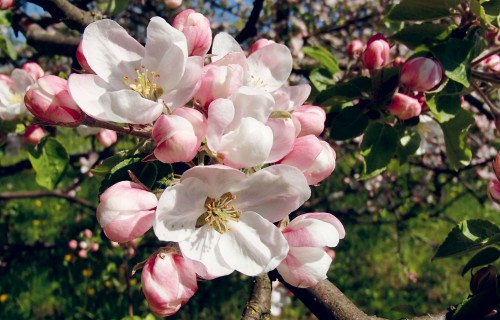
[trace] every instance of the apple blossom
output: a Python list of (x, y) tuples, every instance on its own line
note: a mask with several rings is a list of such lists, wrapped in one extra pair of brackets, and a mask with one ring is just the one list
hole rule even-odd
[(186, 304), (198, 289), (196, 275), (195, 271), (190, 261), (182, 256), (175, 248), (162, 248), (159, 253), (153, 254), (147, 261), (142, 271), (141, 280), (142, 286), (142, 290), (148, 302), (150, 310), (156, 315), (160, 317), (170, 316), (178, 311), (182, 305)]
[(347, 52), (349, 56), (349, 57), (354, 58), (359, 57), (363, 51), (363, 42), (358, 39), (354, 39), (348, 44), (347, 48)]
[(0, 3), (0, 10), (8, 10), (12, 8), (13, 6), (14, 0), (1, 0)]
[(78, 125), (84, 118), (84, 114), (72, 98), (68, 91), (67, 85), (68, 81), (53, 75), (48, 75), (40, 78), (27, 92), (24, 98), (25, 105), (33, 115), (42, 121), (53, 124)]
[(0, 80), (0, 119), (8, 121), (13, 120), (27, 111), (23, 100), (27, 89), (34, 83), (33, 77), (24, 70), (20, 69), (13, 69), (10, 79), (3, 76)]
[(177, 109), (170, 115), (162, 115), (156, 122), (153, 128), (152, 136), (157, 145), (154, 151), (154, 156), (159, 160), (165, 163), (184, 162), (189, 162), (196, 156), (206, 133), (207, 124), (204, 116), (198, 111), (191, 108), (182, 107)]
[(21, 69), (26, 71), (29, 74), (36, 80), (37, 80), (45, 74), (43, 73), (45, 73), (43, 69), (38, 63), (34, 62), (27, 62), (22, 65)]
[(142, 186), (136, 183), (128, 181), (122, 181), (113, 185), (104, 191), (100, 197), (100, 202), (97, 208), (97, 220), (110, 240), (118, 242), (125, 242), (130, 241), (142, 235), (152, 227), (154, 218), (155, 211), (158, 201), (154, 193), (148, 191)]
[(69, 79), (69, 88), (72, 96), (85, 113), (99, 120), (138, 124), (146, 124), (154, 122), (166, 107), (172, 111), (188, 102), (193, 96), (199, 85), (203, 64), (203, 57), (188, 57), (187, 41), (183, 33), (169, 25), (163, 18), (153, 16), (147, 28), (146, 46), (144, 47), (134, 39), (115, 21), (104, 19), (92, 23), (85, 29), (82, 42), (83, 53), (90, 67), (97, 74), (72, 74)]
[(265, 168), (249, 176), (238, 170), (223, 165), (196, 166), (183, 173), (179, 183), (165, 190), (159, 200), (153, 227), (156, 235), (161, 241), (174, 241), (179, 243), (180, 250), (185, 257), (202, 263), (210, 272), (212, 277), (226, 275), (236, 270), (251, 277), (273, 270), (286, 256), (288, 249), (285, 239), (279, 230), (273, 223), (284, 218), (310, 197), (310, 190), (304, 177), (300, 171), (293, 167), (285, 165), (276, 165)]
[(332, 173), (335, 168), (336, 153), (326, 141), (321, 140), (317, 137), (313, 135), (307, 135), (296, 139), (293, 147), (289, 154), (279, 161), (279, 163), (290, 165), (295, 167), (302, 171), (306, 178), (309, 185), (316, 185), (320, 182), (328, 177)]
[(332, 261), (332, 259), (324, 249), (325, 246), (334, 247), (338, 244), (339, 240), (345, 238), (345, 231), (343, 226), (339, 220), (331, 214), (319, 212), (317, 213), (308, 213), (301, 215), (294, 219), (282, 230), (283, 234), (287, 240), (290, 248), (287, 256), (277, 268), (278, 271), (285, 281), (291, 285), (302, 288), (315, 286), (320, 281), (327, 278), (327, 272)]
[(212, 43), (212, 32), (209, 20), (203, 15), (191, 9), (186, 9), (175, 16), (172, 26), (185, 34), (187, 40), (188, 52), (188, 56), (204, 56), (208, 51)]
[(401, 69), (400, 83), (410, 90), (423, 92), (431, 90), (439, 84), (443, 77), (443, 71), (439, 62), (425, 57), (417, 57), (404, 63)]
[(370, 38), (367, 42), (367, 44), (362, 56), (363, 63), (365, 67), (371, 70), (375, 70), (380, 69), (385, 66), (389, 63), (389, 52), (390, 48), (388, 43), (385, 37), (381, 34), (376, 34)]
[(117, 133), (116, 131), (107, 129), (102, 129), (96, 134), (97, 139), (102, 146), (106, 147), (106, 148), (111, 146), (117, 142), (117, 137), (118, 139)]
[(23, 135), (26, 142), (33, 145), (37, 145), (47, 134), (43, 129), (43, 128), (37, 125), (30, 125), (26, 127), (24, 135)]
[(78, 242), (74, 239), (70, 240), (68, 243), (68, 247), (71, 249), (75, 250), (78, 246)]
[(271, 40), (263, 38), (254, 42), (251, 46), (249, 50), (249, 55), (250, 55), (254, 52), (270, 44), (275, 43), (277, 43), (273, 40)]
[(292, 112), (292, 118), (298, 130), (298, 137), (313, 134), (311, 135), (319, 136), (323, 132), (324, 128), (324, 123), (326, 119), (326, 113), (323, 108), (317, 106), (309, 105), (303, 105)]
[(282, 311), (281, 309), (285, 306), (289, 305), (291, 303), (290, 292), (286, 287), (276, 280), (272, 282), (271, 301), (270, 300), (271, 305), (271, 309), (270, 311), (272, 316), (277, 317), (281, 315)]
[(389, 107), (389, 112), (397, 117), (402, 120), (406, 120), (420, 115), (422, 109), (421, 105), (417, 99), (401, 93), (396, 93), (393, 97), (391, 103)]

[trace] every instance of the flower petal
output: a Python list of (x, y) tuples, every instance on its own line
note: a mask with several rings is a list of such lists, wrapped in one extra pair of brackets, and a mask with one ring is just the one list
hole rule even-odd
[(272, 129), (273, 135), (273, 145), (266, 163), (272, 163), (276, 162), (281, 159), (287, 154), (289, 153), (293, 146), (295, 141), (295, 126), (292, 119), (274, 119), (272, 118), (267, 121), (267, 125)]
[(338, 231), (340, 239), (343, 239), (345, 236), (345, 231), (344, 227), (338, 218), (337, 218), (333, 215), (329, 213), (323, 212), (310, 212), (312, 213), (308, 213), (300, 215), (293, 219), (293, 221), (299, 221), (305, 219), (315, 219), (323, 221), (333, 225)]
[(268, 92), (272, 92), (278, 89), (287, 81), (292, 69), (293, 62), (290, 50), (282, 44), (272, 43), (252, 53), (247, 59), (248, 70), (247, 85), (257, 87), (261, 87)]
[(255, 276), (272, 270), (277, 267), (282, 260), (286, 257), (288, 250), (288, 246), (284, 238), (278, 228), (255, 212), (248, 211), (243, 213), (238, 222), (230, 221), (228, 224), (232, 230), (221, 235), (219, 243), (220, 252), (227, 264), (236, 270), (249, 276)]
[(98, 99), (101, 106), (109, 108), (109, 115), (113, 115), (113, 117), (125, 119), (121, 122), (136, 124), (146, 124), (154, 122), (161, 114), (163, 110), (163, 103), (152, 101), (144, 98), (138, 93), (132, 90), (124, 89), (123, 90), (108, 92), (104, 94)]
[(339, 242), (339, 233), (335, 226), (326, 222), (312, 218), (309, 219), (293, 220), (282, 232), (291, 247), (322, 247), (326, 246), (331, 247), (335, 247)]
[(253, 174), (247, 179), (234, 188), (234, 193), (237, 197), (233, 204), (240, 210), (256, 212), (272, 222), (279, 221), (298, 208), (310, 197), (311, 193), (310, 189), (304, 176), (298, 169), (287, 165), (278, 164), (263, 169)]
[(212, 46), (212, 54), (215, 56), (212, 56), (212, 63), (219, 60), (229, 53), (235, 52), (239, 52), (244, 53), (241, 47), (238, 43), (232, 36), (225, 32), (219, 32), (214, 38)]
[(223, 134), (226, 128), (233, 120), (235, 111), (234, 110), (234, 106), (232, 101), (228, 99), (224, 99), (220, 98), (213, 101), (210, 105), (208, 110), (207, 125), (207, 144), (208, 148), (214, 152), (218, 152), (216, 151), (219, 150)]
[(315, 286), (320, 281), (327, 278), (326, 274), (333, 259), (321, 248), (301, 248), (291, 247), (288, 255), (284, 261), (276, 268), (285, 281), (291, 285), (303, 288)]
[(273, 93), (273, 96), (276, 102), (277, 109), (290, 111), (294, 110), (302, 105), (306, 101), (309, 96), (311, 89), (310, 85), (306, 84), (301, 84), (299, 85), (282, 87)]

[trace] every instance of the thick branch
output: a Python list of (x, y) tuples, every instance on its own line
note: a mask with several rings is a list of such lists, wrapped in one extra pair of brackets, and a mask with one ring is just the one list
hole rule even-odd
[(269, 278), (267, 274), (256, 277), (254, 280), (254, 285), (250, 299), (247, 304), (242, 316), (241, 320), (263, 320), (270, 319), (270, 311), (271, 289), (271, 283)]
[(81, 9), (72, 4), (66, 0), (31, 0), (29, 1), (40, 6), (47, 11), (54, 17), (65, 23), (68, 27), (79, 30), (82, 33), (86, 27), (95, 20), (93, 14), (87, 11)]
[(25, 33), (28, 44), (33, 47), (41, 54), (55, 54), (67, 56), (73, 56), (75, 53), (80, 40), (79, 38), (71, 36), (64, 35), (60, 33), (50, 33), (45, 30), (38, 25), (32, 24)]
[(260, 14), (263, 8), (263, 0), (254, 0), (253, 7), (251, 13), (247, 22), (244, 27), (235, 38), (238, 43), (241, 43), (247, 39), (256, 35), (257, 33), (257, 28), (256, 26), (259, 19)]

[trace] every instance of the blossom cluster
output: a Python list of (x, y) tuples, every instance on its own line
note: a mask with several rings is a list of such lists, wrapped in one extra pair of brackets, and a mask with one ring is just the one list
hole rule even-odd
[[(309, 84), (287, 85), (293, 64), (291, 52), (286, 46), (264, 39), (254, 42), (247, 54), (232, 36), (222, 32), (212, 37), (209, 19), (193, 10), (185, 10), (178, 14), (171, 25), (160, 17), (151, 18), (144, 47), (115, 21), (106, 19), (93, 22), (85, 30), (76, 56), (84, 71), (71, 74), (68, 80), (52, 75), (30, 78), (15, 100), (17, 109), (25, 106), (32, 115), (45, 124), (79, 127), (93, 122), (127, 124), (131, 129), (138, 128), (148, 133), (155, 148), (143, 160), (170, 163), (184, 162), (191, 166), (163, 190), (151, 190), (135, 177), (112, 185), (100, 195), (97, 218), (107, 237), (114, 242), (130, 242), (152, 229), (158, 240), (166, 242), (143, 264), (142, 286), (151, 310), (160, 317), (174, 314), (197, 291), (197, 279), (213, 279), (237, 271), (249, 276), (257, 276), (276, 269), (285, 281), (296, 287), (310, 287), (325, 279), (332, 259), (324, 248), (336, 246), (346, 234), (340, 221), (329, 213), (313, 212), (301, 215), (290, 221), (289, 215), (301, 207), (311, 194), (310, 186), (318, 184), (329, 176), (335, 168), (336, 154), (332, 147), (320, 137), (327, 116), (321, 107), (305, 104), (311, 90)], [(99, 138), (104, 147), (113, 144), (118, 138), (105, 132)], [(5, 88), (15, 96), (18, 87), (11, 85)], [(16, 111), (14, 117), (23, 113)]]

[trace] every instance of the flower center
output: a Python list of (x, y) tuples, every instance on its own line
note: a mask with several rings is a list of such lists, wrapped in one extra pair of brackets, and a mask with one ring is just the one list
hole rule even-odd
[(164, 92), (163, 88), (159, 87), (156, 82), (159, 77), (160, 79), (160, 74), (153, 71), (149, 71), (144, 65), (142, 65), (140, 70), (136, 68), (137, 78), (134, 78), (131, 84), (129, 77), (125, 76), (123, 79), (124, 84), (140, 94), (141, 96), (145, 98), (153, 101), (157, 101), (158, 99)]
[(226, 192), (218, 199), (206, 197), (205, 206), (206, 210), (204, 214), (199, 217), (197, 221), (197, 226), (201, 226), (207, 224), (212, 227), (218, 232), (222, 234), (222, 233), (231, 231), (231, 228), (226, 224), (230, 221), (238, 222), (241, 215), (243, 211), (235, 209), (234, 205), (231, 205), (231, 202), (237, 197), (229, 192)]
[(9, 100), (9, 104), (17, 104), (22, 102), (23, 100), (23, 95), (19, 93), (14, 93), (10, 96)]

